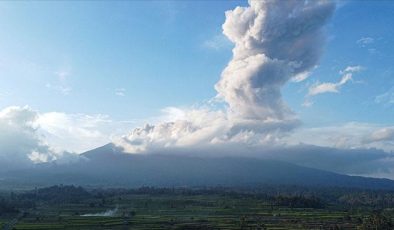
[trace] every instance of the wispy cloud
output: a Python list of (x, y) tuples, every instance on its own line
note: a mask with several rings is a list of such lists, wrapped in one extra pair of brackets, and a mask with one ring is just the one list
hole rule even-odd
[(70, 72), (65, 70), (61, 70), (54, 72), (54, 73), (61, 82), (65, 82), (68, 76), (70, 76)]
[(67, 70), (63, 69), (59, 70), (54, 72), (53, 73), (56, 78), (56, 79), (51, 81), (52, 83), (49, 82), (45, 84), (46, 89), (47, 88), (55, 91), (62, 94), (63, 95), (68, 95), (71, 93), (72, 89), (68, 84), (67, 81), (67, 79), (70, 75), (71, 77), (71, 72)]
[(305, 80), (310, 76), (311, 72), (310, 71), (306, 71), (304, 72), (303, 72), (299, 74), (298, 74), (291, 79), (292, 82), (301, 82)]
[(371, 44), (375, 42), (375, 39), (371, 37), (364, 37), (360, 38), (360, 39), (356, 41), (358, 45), (359, 44), (361, 46), (365, 47), (367, 45)]
[(391, 87), (389, 90), (379, 95), (375, 96), (375, 103), (379, 104), (383, 104), (385, 106), (390, 106), (394, 105), (394, 87)]
[(356, 66), (349, 66), (339, 72), (341, 74), (352, 73), (359, 72), (365, 68), (359, 65)]
[(115, 90), (115, 95), (123, 97), (127, 94), (124, 93), (126, 93), (126, 89), (124, 88), (118, 88), (116, 89)]
[(45, 136), (45, 140), (51, 144), (51, 147), (60, 152), (65, 150), (79, 153), (90, 149), (95, 148), (110, 142), (110, 135), (115, 132), (117, 127), (114, 127), (119, 124), (113, 121), (106, 115), (97, 114), (93, 115), (81, 114), (70, 114), (59, 112), (37, 113), (37, 117), (34, 122), (40, 128), (36, 131)]
[(70, 87), (65, 86), (58, 84), (60, 85), (53, 85), (49, 83), (48, 83), (44, 86), (49, 89), (54, 90), (64, 95), (69, 95), (69, 94), (72, 90), (72, 88)]
[(308, 92), (306, 96), (306, 98), (303, 104), (303, 106), (308, 107), (312, 105), (311, 97), (321, 94), (330, 93), (339, 93), (341, 87), (347, 83), (353, 80), (353, 74), (360, 71), (364, 69), (362, 66), (349, 66), (339, 72), (342, 76), (340, 80), (337, 82), (328, 82), (320, 83), (318, 82), (309, 87)]
[(203, 43), (203, 47), (214, 50), (219, 50), (228, 48), (232, 47), (232, 43), (222, 34), (218, 35), (216, 35), (211, 38)]
[(352, 80), (352, 76), (350, 73), (346, 73), (341, 79), (339, 82), (333, 83), (318, 83), (311, 86), (308, 91), (308, 95), (306, 96), (315, 96), (319, 94), (330, 93), (338, 93), (341, 86)]
[(364, 149), (373, 148), (382, 149), (386, 151), (394, 151), (394, 127), (383, 124), (352, 122), (346, 122), (348, 123), (335, 124), (328, 126), (322, 126), (306, 128), (301, 128), (288, 137), (287, 143), (292, 144), (297, 144), (301, 143), (343, 149)]
[(373, 46), (376, 41), (382, 39), (380, 38), (376, 39), (371, 37), (363, 37), (356, 41), (356, 43), (361, 47), (367, 49), (368, 53), (373, 55), (379, 53), (378, 50), (374, 47)]
[(10, 96), (11, 94), (10, 93), (5, 91), (6, 92), (0, 92), (0, 100), (2, 100)]

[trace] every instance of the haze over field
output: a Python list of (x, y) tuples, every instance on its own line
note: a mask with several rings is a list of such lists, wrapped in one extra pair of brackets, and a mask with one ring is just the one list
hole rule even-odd
[[(198, 184), (200, 170), (205, 169), (213, 184), (218, 183), (228, 174), (214, 171), (215, 166), (232, 173), (241, 181), (249, 174), (250, 183), (267, 182), (261, 174), (280, 174), (279, 169), (288, 170), (298, 176), (316, 174), (310, 182), (333, 178), (343, 185), (351, 178), (325, 172), (394, 179), (394, 88), (393, 51), (394, 29), (392, 25), (394, 5), (389, 2), (323, 1), (244, 1), (182, 2), (178, 1), (96, 2), (0, 2), (0, 25), (2, 29), (0, 40), (0, 162), (2, 172), (35, 168), (42, 165), (51, 171), (53, 165), (45, 163), (67, 164), (73, 171), (76, 166), (86, 169), (86, 160), (94, 162), (88, 167), (121, 162), (118, 154), (132, 154), (131, 161), (141, 161), (147, 168), (138, 168), (138, 164), (132, 163), (135, 175), (151, 176), (152, 181), (168, 180), (170, 184), (180, 185), (191, 178)], [(185, 177), (173, 183), (170, 179), (177, 160), (184, 163)], [(386, 186), (387, 181), (368, 181), (358, 178), (355, 184), (371, 183)], [(188, 156), (211, 160), (195, 163), (183, 158)], [(162, 177), (156, 178), (148, 168), (154, 165)], [(294, 180), (286, 175), (274, 175), (275, 180)], [(139, 156), (166, 156), (164, 160)], [(119, 166), (123, 171), (118, 174), (126, 173), (128, 166)], [(254, 167), (251, 158), (262, 163)], [(168, 171), (164, 165), (157, 166), (157, 162), (167, 163)], [(279, 166), (271, 170), (267, 163)], [(239, 165), (233, 162), (241, 158)], [(260, 169), (263, 164), (267, 171)]]

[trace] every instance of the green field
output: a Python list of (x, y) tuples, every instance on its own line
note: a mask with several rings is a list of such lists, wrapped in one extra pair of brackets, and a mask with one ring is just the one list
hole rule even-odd
[[(292, 205), (279, 205), (265, 196), (259, 196), (247, 194), (222, 193), (194, 194), (183, 194), (167, 192), (160, 194), (148, 194), (120, 192), (110, 192), (105, 194), (93, 195), (73, 202), (65, 201), (47, 201), (39, 199), (34, 207), (22, 209), (17, 213), (2, 217), (3, 229), (121, 229), (223, 229), (368, 229), (372, 228), (373, 221), (385, 221), (390, 224), (393, 220), (394, 214), (393, 210), (386, 208), (376, 217), (371, 209), (361, 207), (349, 209), (340, 206), (330, 205), (323, 208), (307, 208), (291, 207)], [(98, 216), (108, 210), (112, 210), (111, 216)], [(390, 229), (386, 223), (375, 229)], [(96, 214), (97, 216), (82, 216), (87, 214)]]

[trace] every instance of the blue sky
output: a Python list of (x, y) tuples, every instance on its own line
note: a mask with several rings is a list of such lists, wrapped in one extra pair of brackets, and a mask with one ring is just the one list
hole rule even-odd
[[(154, 125), (134, 130), (127, 142), (157, 146), (188, 146), (209, 143), (227, 143), (227, 138), (254, 143), (256, 139), (270, 145), (275, 142), (287, 145), (305, 143), (312, 145), (346, 149), (363, 148), (376, 148), (387, 152), (394, 151), (394, 29), (394, 4), (389, 1), (337, 1), (334, 13), (330, 14), (330, 6), (325, 7), (326, 17), (312, 14), (319, 27), (312, 37), (322, 44), (314, 48), (319, 57), (313, 67), (309, 65), (303, 79), (289, 78), (278, 89), (288, 107), (282, 107), (280, 94), (267, 95), (260, 101), (243, 101), (230, 93), (237, 74), (227, 76), (224, 70), (232, 66), (241, 56), (232, 50), (235, 46), (227, 37), (238, 39), (235, 27), (242, 26), (230, 21), (236, 13), (225, 16), (225, 12), (240, 6), (250, 9), (248, 1), (59, 1), (16, 2), (2, 1), (0, 7), (0, 128), (11, 132), (4, 136), (16, 138), (21, 132), (29, 142), (28, 149), (40, 162), (50, 159), (41, 151), (46, 148), (54, 152), (66, 151), (79, 153), (112, 141), (147, 122)], [(285, 60), (293, 71), (297, 71), (296, 64)], [(0, 151), (7, 139), (0, 135)], [(261, 86), (260, 92), (271, 89), (269, 84)], [(132, 151), (142, 151), (140, 146), (132, 146)], [(287, 17), (279, 17), (278, 22), (285, 21)], [(198, 134), (190, 134), (189, 130), (197, 130)], [(273, 111), (285, 116), (272, 115)], [(23, 125), (14, 127), (13, 122)], [(221, 103), (210, 103), (220, 99)], [(279, 0), (278, 5), (287, 3)], [(239, 84), (253, 84), (246, 81)], [(271, 28), (281, 27), (280, 23)], [(293, 31), (284, 31), (291, 35)], [(177, 120), (181, 122), (165, 123)]]
[[(9, 95), (1, 99), (1, 106), (16, 105), (28, 105), (43, 111), (59, 111), (73, 113), (103, 113), (119, 119), (142, 118), (155, 115), (162, 107), (178, 105), (189, 105), (214, 96), (215, 92), (213, 87), (231, 54), (230, 45), (224, 50), (217, 51), (204, 48), (204, 42), (221, 33), (221, 25), (224, 19), (224, 10), (233, 8), (236, 3), (218, 2), (208, 6), (206, 2), (137, 2), (63, 2), (59, 3), (43, 2), (29, 3), (23, 2), (17, 3), (1, 2), (1, 26), (3, 30), (0, 40), (3, 66), (1, 73), (2, 84), (1, 91)], [(68, 94), (64, 95), (46, 86), (48, 83), (56, 87), (72, 88)], [(56, 72), (66, 72), (65, 81), (60, 83)], [(116, 97), (115, 90), (125, 88), (124, 97)]]

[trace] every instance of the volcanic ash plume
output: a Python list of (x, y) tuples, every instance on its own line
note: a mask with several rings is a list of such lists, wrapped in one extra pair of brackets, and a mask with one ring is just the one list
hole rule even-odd
[(317, 63), (321, 55), (324, 37), (321, 29), (334, 10), (334, 3), (325, 1), (275, 1), (267, 0), (265, 1), (249, 1), (250, 7), (238, 7), (231, 11), (226, 11), (226, 20), (223, 26), (223, 32), (235, 45), (233, 52), (233, 58), (223, 72), (220, 80), (215, 87), (219, 94), (229, 106), (231, 113), (242, 119), (253, 119), (265, 121), (272, 120), (281, 121), (291, 118), (292, 113), (282, 100), (280, 89), (290, 79), (311, 70)]
[[(322, 29), (332, 14), (335, 8), (334, 2), (328, 1), (292, 0), (284, 1), (263, 0), (265, 1), (249, 1), (249, 7), (237, 7), (233, 10), (226, 12), (226, 19), (223, 25), (223, 33), (235, 45), (232, 59), (224, 70), (219, 81), (215, 86), (219, 96), (228, 106), (225, 111), (185, 111), (184, 119), (177, 120), (170, 123), (164, 123), (135, 130), (119, 142), (125, 149), (131, 152), (145, 151), (153, 148), (200, 145), (232, 142), (253, 143), (263, 143), (275, 141), (298, 124), (297, 118), (282, 100), (281, 89), (286, 82), (293, 78), (307, 75), (318, 62), (321, 55), (325, 38)], [(207, 113), (197, 117), (195, 113)]]

